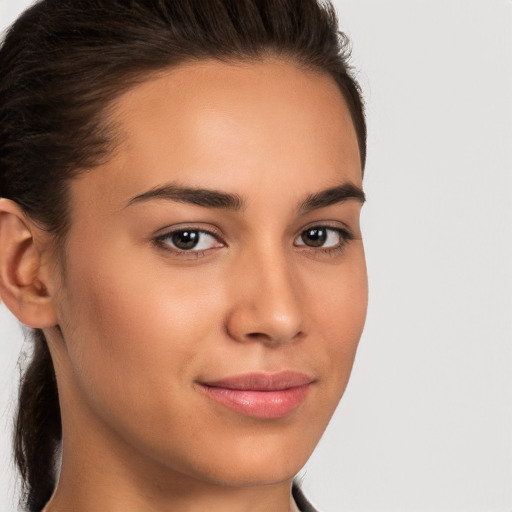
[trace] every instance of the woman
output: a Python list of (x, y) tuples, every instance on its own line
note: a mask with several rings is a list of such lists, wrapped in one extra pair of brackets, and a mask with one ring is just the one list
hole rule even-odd
[(43, 0), (26, 12), (9, 31), (0, 53), (0, 296), (20, 322), (32, 328), (36, 353), (23, 381), (16, 427), (16, 459), (26, 485), (26, 508), (45, 512), (106, 510), (113, 511), (313, 511), (292, 481), (318, 442), (346, 386), (365, 319), (367, 296), (365, 261), (359, 225), (365, 155), (365, 123), (359, 89), (348, 69), (345, 39), (338, 34), (333, 8), (312, 1)]

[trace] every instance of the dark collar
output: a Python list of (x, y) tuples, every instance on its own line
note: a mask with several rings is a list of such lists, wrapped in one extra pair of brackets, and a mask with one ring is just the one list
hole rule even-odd
[(296, 481), (294, 481), (292, 487), (292, 496), (301, 512), (318, 512), (305, 497), (301, 489)]

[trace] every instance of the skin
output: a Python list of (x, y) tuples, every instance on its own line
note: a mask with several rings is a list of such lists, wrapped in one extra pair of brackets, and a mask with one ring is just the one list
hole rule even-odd
[[(58, 488), (45, 512), (101, 510), (118, 511), (165, 511), (282, 512), (296, 509), (290, 497), (291, 480), (308, 459), (325, 429), (347, 385), (366, 314), (367, 278), (359, 221), (361, 202), (356, 197), (304, 212), (298, 207), (308, 196), (347, 183), (361, 188), (362, 173), (357, 139), (346, 104), (332, 78), (279, 60), (229, 64), (209, 61), (187, 65), (160, 73), (118, 98), (111, 113), (119, 129), (117, 151), (107, 163), (83, 174), (70, 185), (71, 223), (63, 260), (56, 264), (49, 238), (10, 201), (0, 201), (0, 286), (3, 300), (24, 324), (45, 329), (57, 376), (63, 420), (63, 464)], [(275, 419), (252, 418), (238, 413), (210, 399), (198, 389), (197, 382), (250, 372), (275, 372), (289, 369), (313, 376), (305, 401), (287, 416)], [(132, 198), (166, 184), (219, 191), (237, 195), (244, 204), (237, 210), (193, 205), (161, 197), (129, 202)], [(203, 251), (173, 251), (171, 238), (157, 243), (154, 238), (180, 226), (213, 232), (202, 240)], [(310, 226), (329, 226), (329, 247), (309, 247), (300, 236)], [(350, 230), (353, 239), (345, 240), (335, 229)]]

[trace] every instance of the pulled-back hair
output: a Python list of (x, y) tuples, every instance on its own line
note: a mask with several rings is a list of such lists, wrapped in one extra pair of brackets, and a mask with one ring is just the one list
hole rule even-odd
[[(348, 65), (349, 51), (347, 37), (339, 32), (335, 13), (331, 4), (313, 0), (40, 0), (22, 15), (9, 30), (0, 49), (0, 196), (17, 202), (27, 214), (55, 236), (56, 242), (63, 242), (69, 224), (68, 183), (75, 175), (104, 163), (116, 146), (112, 127), (109, 123), (109, 106), (123, 92), (161, 70), (194, 60), (252, 61), (272, 56), (330, 75), (336, 81), (350, 111), (357, 136), (363, 169), (366, 155), (366, 128), (360, 91)], [(61, 422), (55, 373), (43, 331), (35, 329), (33, 333), (34, 356), (22, 379), (15, 431), (15, 459), (24, 481), (23, 506), (33, 511), (43, 508), (54, 490), (57, 477), (57, 455), (61, 439)]]

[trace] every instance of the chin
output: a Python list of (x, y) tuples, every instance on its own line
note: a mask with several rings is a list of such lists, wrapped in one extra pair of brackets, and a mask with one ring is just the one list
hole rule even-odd
[(241, 488), (276, 485), (287, 481), (291, 481), (304, 465), (307, 459), (299, 461), (288, 458), (282, 460), (270, 459), (253, 463), (252, 460), (247, 460), (238, 462), (232, 461), (231, 463), (224, 466), (217, 465), (211, 468), (205, 473), (194, 475), (200, 479), (209, 481), (211, 484), (226, 487)]
[(200, 455), (196, 460), (195, 468), (196, 476), (208, 480), (213, 484), (239, 488), (257, 486), (275, 485), (293, 479), (302, 468), (310, 457), (325, 428), (317, 425), (315, 430), (309, 432), (307, 427), (299, 428), (282, 427), (281, 431), (275, 428), (269, 432), (263, 427), (251, 435), (244, 435), (239, 432), (231, 432), (230, 439), (223, 447), (221, 442)]

